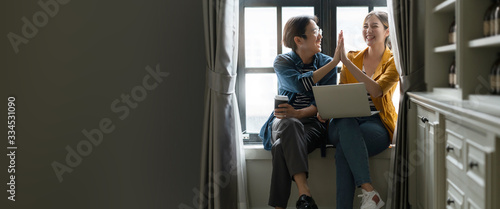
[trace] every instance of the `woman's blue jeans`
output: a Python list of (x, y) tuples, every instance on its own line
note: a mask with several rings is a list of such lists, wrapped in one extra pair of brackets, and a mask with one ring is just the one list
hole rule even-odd
[(371, 183), (369, 168), (368, 158), (382, 152), (387, 149), (390, 143), (389, 134), (381, 120), (379, 114), (377, 114), (366, 117), (331, 119), (328, 130), (328, 138), (329, 142), (336, 146), (335, 160), (336, 164), (337, 186), (337, 209), (352, 209), (355, 189), (365, 183)]

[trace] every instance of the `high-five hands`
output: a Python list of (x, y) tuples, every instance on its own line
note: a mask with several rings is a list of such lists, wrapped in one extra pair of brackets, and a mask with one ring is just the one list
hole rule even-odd
[(342, 29), (341, 32), (339, 34), (337, 46), (336, 53), (335, 55), (337, 55), (337, 51), (340, 57), (340, 60), (344, 63), (348, 61), (347, 55), (345, 51), (344, 43), (344, 39), (343, 33)]

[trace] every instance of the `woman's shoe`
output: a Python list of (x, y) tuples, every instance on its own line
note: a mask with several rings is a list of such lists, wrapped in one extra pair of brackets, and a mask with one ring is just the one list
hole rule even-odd
[(314, 199), (313, 201), (312, 197), (308, 196), (304, 194), (300, 196), (296, 204), (296, 208), (299, 209), (318, 209), (317, 204), (316, 206)]
[[(363, 189), (362, 188), (362, 193), (364, 194), (358, 195), (358, 197), (362, 197), (361, 206), (360, 208), (363, 209), (379, 209), (385, 205), (385, 204), (382, 200), (378, 192), (374, 190), (369, 192)], [(374, 196), (378, 196), (378, 197), (379, 200), (377, 204), (373, 199)]]

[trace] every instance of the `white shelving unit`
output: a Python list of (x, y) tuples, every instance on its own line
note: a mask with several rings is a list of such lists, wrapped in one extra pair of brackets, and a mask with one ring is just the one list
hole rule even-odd
[[(491, 4), (490, 0), (430, 0), (426, 1), (425, 24), (425, 58), (426, 62), (425, 67), (425, 81), (427, 85), (427, 90), (432, 92), (439, 87), (439, 92), (445, 92), (449, 89), (449, 94), (457, 96), (457, 100), (468, 100), (470, 95), (497, 96), (489, 95), (489, 72), (500, 51), (500, 36), (487, 37), (483, 37), (483, 21), (484, 13)], [(450, 66), (454, 59), (457, 78), (458, 89), (448, 88), (448, 84), (449, 78), (448, 73)], [(457, 36), (455, 45), (448, 43), (448, 34), (450, 26), (455, 19)]]
[[(423, 159), (415, 168), (415, 176), (411, 177), (410, 201), (417, 209), (432, 208), (500, 208), (500, 200), (497, 196), (500, 192), (500, 153), (500, 96), (489, 94), (490, 82), (489, 74), (492, 66), (500, 55), (500, 36), (483, 37), (483, 21), (484, 13), (491, 4), (491, 0), (425, 0), (425, 81), (428, 92), (411, 92), (407, 94), (417, 107), (410, 110), (410, 124), (408, 129), (411, 152), (420, 153)], [(449, 77), (448, 72), (454, 59), (458, 88), (448, 88)], [(448, 44), (449, 28), (454, 20), (456, 24), (456, 44)]]

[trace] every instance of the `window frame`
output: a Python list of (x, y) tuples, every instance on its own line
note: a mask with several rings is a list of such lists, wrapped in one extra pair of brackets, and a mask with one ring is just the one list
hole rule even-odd
[(246, 133), (246, 95), (245, 82), (246, 74), (257, 73), (275, 73), (273, 67), (257, 67), (247, 68), (245, 65), (245, 18), (245, 7), (277, 7), (277, 55), (282, 53), (283, 49), (282, 44), (282, 7), (305, 6), (314, 6), (314, 13), (319, 19), (318, 26), (323, 29), (322, 53), (333, 56), (336, 45), (336, 34), (337, 28), (336, 23), (337, 7), (360, 6), (367, 6), (369, 12), (373, 11), (374, 7), (387, 7), (386, 0), (239, 0), (239, 30), (238, 57), (237, 82), (236, 86), (237, 98), (239, 109), (241, 126), (244, 134), (249, 134), (243, 137), (245, 144), (253, 144), (262, 143), (261, 139), (257, 136), (259, 133)]

